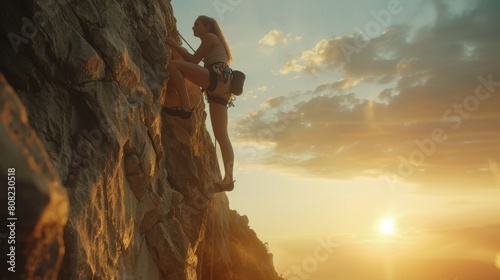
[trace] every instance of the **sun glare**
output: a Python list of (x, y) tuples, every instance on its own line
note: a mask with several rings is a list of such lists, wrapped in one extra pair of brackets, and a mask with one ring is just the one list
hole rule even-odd
[(388, 236), (395, 234), (395, 226), (394, 222), (392, 218), (385, 218), (380, 221), (379, 229), (380, 233), (381, 233)]
[(498, 253), (496, 257), (495, 264), (495, 265), (500, 271), (500, 253)]

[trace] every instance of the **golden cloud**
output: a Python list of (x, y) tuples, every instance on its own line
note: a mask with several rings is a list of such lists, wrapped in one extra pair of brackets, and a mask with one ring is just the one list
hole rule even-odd
[[(460, 15), (451, 16), (441, 9), (435, 23), (415, 31), (411, 41), (407, 40), (409, 26), (396, 26), (367, 42), (347, 59), (342, 46), (355, 46), (359, 38), (356, 34), (319, 41), (315, 47), (293, 58), (280, 70), (281, 75), (293, 72), (328, 72), (343, 76), (339, 80), (322, 84), (306, 93), (269, 100), (265, 110), (247, 117), (237, 130), (238, 138), (273, 143), (273, 155), (266, 160), (267, 164), (302, 168), (316, 175), (333, 178), (349, 178), (359, 176), (379, 176), (390, 174), (411, 182), (444, 187), (448, 186), (487, 187), (498, 186), (498, 169), (496, 163), (500, 161), (500, 70), (498, 66), (500, 38), (493, 34), (500, 34), (500, 19), (493, 11), (500, 8), (500, 2), (480, 0), (475, 8)], [(371, 101), (361, 97), (355, 91), (361, 86), (374, 88)], [(348, 88), (352, 93), (344, 93)]]

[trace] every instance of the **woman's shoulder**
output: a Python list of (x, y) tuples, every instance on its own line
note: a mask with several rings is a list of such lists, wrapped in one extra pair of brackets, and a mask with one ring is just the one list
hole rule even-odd
[(220, 43), (220, 40), (216, 34), (212, 33), (208, 33), (204, 36), (203, 41), (205, 41), (209, 43), (216, 44)]

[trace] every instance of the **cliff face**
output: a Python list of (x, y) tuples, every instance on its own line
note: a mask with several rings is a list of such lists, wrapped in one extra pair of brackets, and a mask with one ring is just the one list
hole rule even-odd
[[(168, 104), (178, 103), (177, 95), (169, 85), (166, 66), (171, 58), (170, 50), (164, 42), (167, 36), (176, 37), (175, 19), (169, 1), (68, 0), (10, 1), (0, 3), (0, 69), (5, 78), (0, 79), (0, 129), (1, 179), (5, 183), (8, 168), (15, 168), (17, 181), (16, 204), (18, 222), (16, 272), (2, 275), (6, 279), (279, 279), (272, 264), (272, 257), (248, 225), (248, 220), (229, 209), (226, 194), (212, 194), (210, 183), (221, 178), (214, 148), (205, 126), (205, 106), (199, 88), (188, 84), (191, 104), (196, 105), (195, 112), (189, 121), (161, 115), (161, 105), (166, 98)], [(1, 253), (7, 252), (6, 242), (1, 242)], [(7, 205), (7, 198), (2, 190), (2, 205)]]

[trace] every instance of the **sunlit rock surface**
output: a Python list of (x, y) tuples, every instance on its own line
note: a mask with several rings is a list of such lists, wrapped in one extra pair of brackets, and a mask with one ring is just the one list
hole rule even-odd
[(0, 200), (2, 208), (0, 216), (2, 222), (0, 250), (3, 261), (6, 257), (8, 262), (2, 261), (2, 272), (4, 279), (33, 279), (37, 276), (43, 275), (43, 279), (55, 279), (61, 266), (64, 254), (64, 246), (63, 233), (68, 217), (68, 199), (66, 191), (60, 182), (52, 163), (36, 133), (28, 123), (26, 110), (12, 88), (7, 83), (2, 75), (0, 75), (0, 175), (2, 184)]
[(170, 1), (54, 1), (8, 1), (0, 3), (0, 69), (5, 78), (1, 80), (0, 129), (2, 179), (10, 165), (17, 165), (16, 174), (19, 186), (26, 186), (24, 195), (19, 194), (19, 215), (28, 215), (16, 234), (24, 239), (28, 255), (19, 256), (18, 265), (25, 264), (24, 273), (1, 274), (4, 279), (280, 279), (274, 269), (272, 256), (248, 225), (248, 219), (231, 210), (225, 194), (212, 195), (210, 183), (221, 178), (213, 144), (205, 126), (205, 105), (199, 88), (188, 83), (189, 94), (196, 113), (188, 120), (162, 115), (161, 106), (166, 98), (169, 105), (179, 104), (178, 97), (168, 82), (167, 65), (172, 56), (164, 41), (167, 36), (178, 38)]

